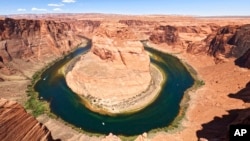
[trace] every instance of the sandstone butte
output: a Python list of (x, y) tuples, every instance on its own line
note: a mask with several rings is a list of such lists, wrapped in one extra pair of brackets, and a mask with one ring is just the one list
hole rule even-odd
[[(182, 127), (170, 132), (161, 132), (144, 134), (137, 137), (137, 141), (150, 140), (154, 141), (169, 140), (181, 141), (192, 140), (228, 140), (228, 136), (229, 125), (237, 123), (249, 124), (249, 114), (250, 70), (245, 68), (250, 68), (250, 48), (249, 41), (250, 19), (247, 17), (229, 17), (225, 18), (221, 17), (208, 18), (208, 17), (197, 18), (181, 16), (133, 16), (96, 14), (66, 14), (48, 15), (13, 15), (12, 18), (0, 18), (0, 97), (17, 101), (19, 103), (23, 104), (27, 97), (25, 91), (32, 75), (46, 64), (68, 52), (83, 41), (83, 35), (92, 38), (93, 32), (104, 22), (112, 24), (114, 28), (119, 24), (127, 25), (127, 29), (134, 32), (139, 39), (149, 39), (149, 45), (159, 50), (174, 54), (183, 61), (188, 63), (197, 71), (198, 75), (206, 84), (199, 89), (189, 93), (190, 97), (189, 106), (186, 112), (185, 119), (180, 123)], [(2, 112), (3, 109), (10, 110), (20, 110), (21, 106), (17, 104), (11, 104), (14, 108), (1, 106), (0, 119), (1, 129), (0, 134), (1, 138), (12, 137), (13, 133), (18, 137), (23, 138), (23, 133), (15, 131), (33, 131), (43, 126), (34, 121), (29, 120), (33, 118), (24, 118), (20, 115), (17, 120), (13, 114), (19, 114), (23, 112)], [(52, 119), (44, 115), (36, 118), (50, 129), (53, 138), (65, 140), (84, 140), (96, 141), (103, 140), (107, 141), (112, 140), (120, 140), (120, 138), (112, 134), (108, 136), (98, 138), (77, 132), (56, 119)], [(7, 119), (14, 117), (16, 121), (12, 125), (19, 123), (17, 126), (11, 126)], [(44, 137), (45, 130), (36, 130), (36, 134)], [(100, 61), (104, 61), (91, 50), (93, 57)], [(31, 121), (25, 126), (18, 126), (27, 121)], [(36, 140), (38, 136), (34, 135), (29, 140)], [(109, 62), (110, 58), (105, 60)]]
[[(129, 29), (127, 25), (123, 24), (117, 24), (115, 25), (107, 23), (103, 23), (95, 32), (92, 41), (92, 47), (90, 52), (83, 56), (67, 74), (66, 77), (66, 81), (69, 87), (77, 94), (90, 101), (88, 105), (92, 110), (110, 114), (116, 114), (138, 110), (150, 103), (157, 96), (157, 92), (154, 92), (153, 96), (147, 93), (148, 89), (150, 89), (151, 81), (154, 81), (151, 76), (150, 67), (150, 59), (143, 46), (133, 31)], [(145, 95), (151, 97), (141, 99), (138, 97), (145, 97)]]

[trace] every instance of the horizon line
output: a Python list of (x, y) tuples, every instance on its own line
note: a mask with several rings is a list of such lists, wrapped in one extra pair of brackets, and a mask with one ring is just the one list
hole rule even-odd
[(83, 13), (79, 13), (75, 12), (77, 13), (24, 13), (8, 14), (0, 14), (0, 16), (16, 16), (21, 15), (19, 16), (30, 15), (35, 15), (39, 16), (46, 15), (54, 15), (67, 14), (71, 15), (78, 14), (78, 15), (82, 14), (91, 15), (91, 14), (94, 15), (112, 15), (129, 16), (175, 16), (192, 17), (249, 17), (250, 19), (250, 15), (193, 15), (177, 14), (130, 14), (114, 13), (97, 13), (99, 12), (95, 13), (93, 12)]

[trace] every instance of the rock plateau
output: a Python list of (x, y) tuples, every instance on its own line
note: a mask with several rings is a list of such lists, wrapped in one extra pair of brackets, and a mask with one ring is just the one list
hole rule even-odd
[[(106, 110), (111, 113), (118, 113), (126, 111), (133, 106), (134, 111), (137, 107), (138, 108), (135, 104), (123, 106), (122, 108), (118, 105), (125, 104), (126, 100), (130, 99), (134, 99), (149, 88), (151, 82), (150, 65), (150, 61), (149, 56), (144, 49), (142, 44), (135, 35), (132, 30), (128, 29), (127, 25), (123, 24), (116, 24), (116, 26), (111, 25), (104, 23), (96, 30), (92, 39), (92, 43), (93, 45), (90, 52), (83, 56), (81, 58), (75, 65), (72, 70), (67, 73), (66, 78), (67, 83), (70, 88), (76, 93), (84, 97), (91, 99), (93, 104), (96, 104), (102, 107)], [(105, 109), (106, 106), (109, 109)]]

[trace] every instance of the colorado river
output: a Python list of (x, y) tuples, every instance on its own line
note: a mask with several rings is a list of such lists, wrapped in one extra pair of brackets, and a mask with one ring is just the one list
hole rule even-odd
[(178, 58), (174, 57), (151, 48), (145, 48), (151, 54), (151, 62), (161, 69), (163, 73), (165, 73), (167, 77), (167, 81), (163, 85), (162, 89), (157, 99), (151, 104), (142, 110), (132, 114), (126, 114), (115, 116), (102, 115), (91, 111), (84, 106), (80, 98), (67, 87), (64, 76), (60, 72), (60, 68), (72, 59), (83, 53), (87, 52), (90, 48), (90, 44), (87, 47), (79, 48), (60, 61), (56, 63), (42, 74), (41, 79), (35, 84), (35, 90), (39, 93), (39, 97), (42, 97), (50, 103), (50, 107), (52, 112), (65, 121), (77, 127), (89, 132), (106, 134), (111, 133), (125, 135), (127, 136), (139, 134), (158, 128), (169, 126), (178, 114), (180, 108), (179, 104), (183, 97), (185, 91), (193, 85), (194, 80), (190, 74)]

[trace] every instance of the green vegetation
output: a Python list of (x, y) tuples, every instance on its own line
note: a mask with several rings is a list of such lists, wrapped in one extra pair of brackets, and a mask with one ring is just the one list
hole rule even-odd
[[(42, 100), (38, 97), (38, 93), (34, 90), (34, 87), (37, 81), (41, 78), (41, 74), (49, 67), (62, 58), (53, 61), (47, 65), (42, 69), (34, 74), (31, 80), (31, 83), (27, 86), (27, 90), (26, 91), (29, 98), (25, 104), (25, 108), (31, 110), (33, 115), (36, 117), (42, 114), (46, 114), (50, 117), (52, 118), (56, 118), (56, 115), (52, 114), (50, 111), (48, 102), (46, 102)], [(175, 120), (172, 122), (170, 126), (164, 128), (160, 128), (149, 131), (152, 133), (160, 131), (174, 132), (179, 129), (183, 128), (180, 123), (181, 123), (184, 118), (185, 120), (185, 114), (188, 107), (188, 102), (190, 99), (190, 95), (187, 93), (194, 91), (198, 88), (206, 84), (203, 80), (198, 79), (197, 74), (197, 72), (190, 66), (183, 62), (182, 63), (184, 64), (195, 80), (195, 82), (193, 86), (185, 92), (184, 96), (180, 104), (181, 109), (180, 110), (178, 116), (176, 116)], [(99, 137), (103, 136), (102, 134), (88, 133), (90, 132), (84, 131), (80, 128), (76, 127), (73, 125), (69, 124), (61, 119), (59, 117), (58, 119), (79, 132), (86, 134), (90, 136), (95, 136)], [(137, 136), (138, 135), (132, 136), (121, 136), (123, 135), (119, 136), (122, 140), (134, 140)]]
[(36, 117), (40, 115), (45, 113), (46, 111), (50, 111), (49, 110), (48, 106), (46, 106), (46, 102), (42, 101), (41, 102), (38, 98), (38, 96), (37, 92), (35, 92), (34, 88), (33, 88), (37, 80), (40, 79), (40, 75), (42, 71), (38, 71), (40, 72), (36, 72), (33, 76), (31, 82), (31, 84), (27, 86), (27, 88), (26, 92), (29, 98), (26, 102), (25, 104), (25, 108), (30, 110), (32, 111), (32, 115)]
[[(185, 127), (181, 126), (182, 121), (185, 119), (187, 109), (188, 109), (190, 98), (191, 100), (191, 96), (190, 93), (196, 91), (196, 90), (206, 84), (205, 83), (205, 82), (198, 77), (198, 73), (196, 71), (192, 66), (180, 59), (179, 59), (189, 72), (193, 78), (194, 79), (194, 83), (192, 87), (185, 91), (185, 93), (181, 101), (180, 105), (180, 109), (178, 114), (175, 118), (174, 120), (169, 126), (161, 128), (154, 129), (148, 132), (151, 133), (155, 133), (160, 131), (171, 132), (175, 132)], [(144, 46), (144, 47), (148, 47), (151, 48), (147, 45), (147, 41), (146, 40), (142, 42)], [(177, 55), (172, 53), (168, 55), (171, 55), (178, 58), (178, 56), (175, 56)], [(168, 54), (167, 52), (166, 54)]]
[(202, 86), (206, 84), (205, 83), (203, 80), (197, 80), (196, 83), (198, 86)]
[[(69, 54), (66, 54), (54, 60), (49, 63), (44, 67), (40, 70), (38, 71), (32, 76), (30, 84), (27, 87), (26, 94), (27, 92), (28, 99), (25, 104), (25, 109), (30, 110), (31, 110), (32, 115), (36, 117), (42, 114), (46, 114), (51, 117), (55, 117), (57, 116), (50, 112), (50, 111), (48, 102), (44, 101), (43, 100), (38, 98), (38, 94), (34, 89), (34, 87), (36, 83), (41, 77), (42, 73), (54, 64), (68, 55)], [(84, 45), (82, 44), (80, 44), (76, 46), (76, 48), (71, 52), (73, 52), (79, 47)], [(88, 42), (87, 44), (89, 44)]]
[(129, 136), (125, 136), (119, 135), (118, 137), (123, 141), (134, 141), (137, 137), (139, 135)]
[(36, 117), (40, 115), (45, 113), (49, 113), (49, 106), (47, 102), (43, 101), (42, 100), (38, 98), (38, 94), (34, 89), (34, 87), (36, 83), (41, 77), (41, 75), (46, 69), (57, 61), (59, 60), (57, 59), (48, 64), (42, 69), (39, 71), (38, 71), (32, 76), (30, 84), (27, 87), (26, 94), (27, 92), (28, 99), (25, 104), (25, 108), (29, 110), (31, 110), (32, 115)]
[(45, 66), (45, 67), (38, 71), (32, 76), (30, 84), (27, 87), (26, 94), (27, 92), (28, 99), (25, 104), (25, 109), (30, 110), (32, 115), (36, 117), (42, 114), (46, 114), (52, 117), (55, 117), (55, 115), (50, 112), (49, 106), (48, 102), (42, 100), (42, 98), (40, 99), (38, 98), (38, 94), (34, 89), (34, 87), (37, 81), (41, 78), (41, 74), (47, 69), (51, 66), (56, 62), (65, 57), (66, 55), (52, 61)]

